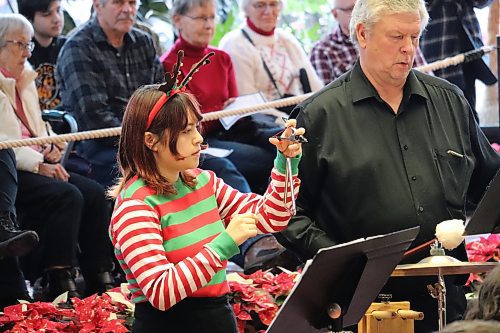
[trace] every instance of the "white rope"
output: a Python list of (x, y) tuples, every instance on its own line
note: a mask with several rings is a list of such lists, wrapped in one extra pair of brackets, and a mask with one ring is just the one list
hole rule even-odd
[[(423, 72), (429, 72), (444, 68), (455, 65), (457, 65), (464, 62), (466, 54), (471, 51), (457, 55), (452, 57), (448, 57), (444, 59), (435, 61), (435, 62), (414, 68)], [(482, 52), (485, 54), (491, 52), (497, 48), (494, 46), (484, 46), (480, 48), (473, 51), (476, 52)]]
[[(16, 148), (24, 146), (41, 145), (71, 141), (77, 141), (109, 137), (119, 136), (121, 132), (121, 127), (110, 128), (72, 133), (58, 135), (47, 137), (41, 137), (24, 139), (20, 139), (0, 141), (0, 149), (12, 148)], [(300, 95), (242, 108), (229, 110), (224, 110), (212, 112), (203, 115), (202, 121), (206, 121), (217, 120), (224, 117), (238, 115), (242, 115), (248, 113), (263, 111), (280, 107), (298, 104), (313, 94), (311, 93), (308, 94)]]
[[(101, 138), (119, 136), (121, 132), (121, 127), (109, 128), (96, 130), (65, 134), (47, 137), (41, 137), (24, 139), (0, 141), (0, 149), (13, 148), (34, 145), (41, 145), (71, 141), (76, 141)], [(202, 121), (208, 121), (217, 120), (224, 117), (247, 114), (248, 113), (260, 112), (300, 103), (313, 94), (308, 92), (308, 94), (300, 95), (277, 100), (260, 104), (237, 109), (227, 110), (222, 110), (208, 113), (203, 115)], [(493, 46), (485, 46), (476, 50), (439, 60), (429, 64), (414, 68), (423, 72), (428, 72), (433, 71), (462, 63), (471, 52), (483, 53), (485, 54), (493, 51), (497, 47)]]

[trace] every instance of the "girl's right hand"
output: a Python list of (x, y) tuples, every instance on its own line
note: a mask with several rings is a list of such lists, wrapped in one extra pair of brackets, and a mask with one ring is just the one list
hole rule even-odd
[(238, 246), (248, 239), (257, 235), (258, 231), (256, 224), (258, 220), (257, 215), (250, 213), (245, 214), (237, 215), (232, 218), (230, 222), (226, 227), (226, 231), (232, 238)]

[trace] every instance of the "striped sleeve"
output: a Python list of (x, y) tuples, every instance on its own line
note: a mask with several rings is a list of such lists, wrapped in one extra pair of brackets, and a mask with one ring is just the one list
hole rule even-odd
[[(291, 185), (285, 195), (285, 170), (286, 158), (280, 153), (278, 153), (274, 167), (271, 173), (271, 181), (264, 195), (262, 196), (252, 193), (241, 193), (227, 185), (212, 173), (211, 175), (214, 179), (214, 188), (221, 218), (227, 224), (234, 215), (251, 212), (257, 215), (259, 219), (258, 228), (261, 233), (271, 233), (279, 231), (286, 227), (291, 217), (292, 197)], [(297, 176), (300, 156), (292, 159), (293, 189), (293, 194), (296, 199), (300, 185), (300, 181)]]
[(188, 257), (178, 263), (174, 264), (167, 260), (164, 248), (159, 217), (156, 211), (142, 201), (138, 200), (124, 200), (115, 209), (112, 217), (110, 229), (114, 247), (121, 252), (124, 262), (129, 269), (133, 277), (146, 297), (153, 306), (161, 310), (166, 310), (207, 284), (218, 271), (224, 268), (223, 263), (227, 255), (231, 256), (235, 253), (225, 253), (217, 249), (228, 247), (227, 240), (230, 236), (223, 233), (204, 246), (202, 250), (192, 257)]

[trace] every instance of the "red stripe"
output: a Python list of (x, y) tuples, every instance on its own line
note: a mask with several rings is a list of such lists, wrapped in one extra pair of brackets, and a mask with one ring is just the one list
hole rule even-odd
[(178, 212), (183, 211), (193, 205), (197, 204), (201, 201), (213, 196), (213, 192), (211, 187), (208, 182), (206, 185), (192, 192), (187, 194), (181, 198), (176, 199), (159, 205), (154, 208), (159, 212), (160, 216), (165, 216), (165, 215)]
[(212, 209), (181, 224), (172, 225), (168, 226), (163, 229), (163, 233), (164, 239), (170, 239), (188, 234), (197, 230), (200, 228), (218, 221), (221, 220), (217, 209)]

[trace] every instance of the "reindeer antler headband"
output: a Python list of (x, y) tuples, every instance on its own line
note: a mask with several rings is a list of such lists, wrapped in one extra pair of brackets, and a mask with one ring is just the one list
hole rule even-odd
[(149, 115), (146, 128), (148, 129), (151, 125), (153, 120), (159, 111), (169, 99), (178, 93), (185, 91), (187, 85), (194, 75), (201, 67), (210, 63), (209, 58), (214, 55), (214, 51), (205, 55), (201, 60), (194, 64), (179, 85), (177, 84), (178, 76), (181, 72), (182, 61), (184, 54), (183, 50), (179, 50), (177, 56), (177, 61), (174, 65), (171, 73), (167, 72), (164, 77), (165, 79), (165, 83), (161, 84), (158, 89), (164, 93), (158, 100), (153, 107)]

